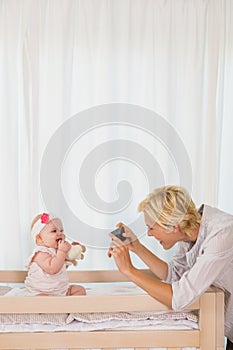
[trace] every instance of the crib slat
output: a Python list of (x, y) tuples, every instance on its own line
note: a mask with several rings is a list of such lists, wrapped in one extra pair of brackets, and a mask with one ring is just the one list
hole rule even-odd
[[(68, 274), (70, 282), (83, 282), (87, 283), (91, 282), (95, 283), (110, 282), (123, 282), (130, 281), (126, 277), (117, 270), (95, 270), (91, 271), (81, 270), (76, 271), (68, 271)], [(22, 283), (25, 279), (28, 271), (20, 270), (2, 270), (0, 273), (0, 279), (1, 283)], [(147, 269), (142, 269), (143, 272), (151, 277), (156, 279), (155, 275)]]
[(163, 331), (143, 331), (142, 333), (139, 331), (101, 331), (89, 333), (90, 332), (55, 332), (51, 334), (41, 333), (35, 333), (25, 334), (21, 333), (9, 334), (0, 333), (0, 349), (22, 349), (35, 348), (35, 343), (40, 349), (57, 348), (67, 348), (67, 344), (70, 349), (97, 348), (109, 349), (110, 348), (133, 348), (156, 347), (164, 347), (164, 343), (168, 347), (181, 347), (184, 343), (191, 347), (199, 347), (199, 330), (182, 331), (182, 337), (180, 337), (180, 333), (176, 331)]
[[(35, 301), (35, 297), (26, 297), (16, 296), (13, 298), (9, 296), (0, 296), (0, 307), (1, 313), (53, 313), (96, 312), (118, 312), (122, 310), (127, 311), (140, 311), (163, 310), (168, 310), (168, 307), (162, 304), (150, 296), (141, 294), (139, 295), (121, 296), (119, 305), (119, 296), (115, 295), (109, 296), (70, 296), (66, 298), (62, 296), (37, 296)], [(198, 300), (186, 309), (194, 309), (199, 307), (199, 300)]]
[(1, 283), (21, 283), (25, 280), (27, 273), (27, 271), (15, 270), (3, 270), (1, 271), (0, 272), (0, 279)]

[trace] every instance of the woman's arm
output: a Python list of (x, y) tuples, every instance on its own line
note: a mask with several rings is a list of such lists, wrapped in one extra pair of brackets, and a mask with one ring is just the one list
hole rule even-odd
[(164, 261), (159, 258), (143, 245), (140, 242), (140, 246), (134, 251), (137, 255), (150, 269), (158, 278), (162, 280), (166, 280), (167, 279), (168, 271), (168, 264)]
[(146, 274), (139, 270), (133, 267), (131, 271), (127, 273), (127, 277), (141, 288), (146, 291), (146, 292), (157, 300), (166, 305), (170, 308), (172, 308), (172, 287), (171, 285), (152, 278), (146, 275)]
[(127, 246), (118, 246), (111, 249), (111, 255), (113, 256), (119, 270), (122, 273), (130, 280), (136, 284), (150, 295), (170, 308), (172, 307), (172, 294), (173, 294), (171, 285), (152, 278), (140, 270), (135, 268), (132, 264)]

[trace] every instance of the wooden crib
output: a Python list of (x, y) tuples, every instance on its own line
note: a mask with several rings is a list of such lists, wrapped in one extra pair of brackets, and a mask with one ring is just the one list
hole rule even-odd
[[(202, 297), (187, 309), (192, 310), (199, 310), (199, 330), (147, 330), (135, 331), (131, 330), (115, 331), (69, 332), (55, 332), (45, 333), (41, 332), (29, 333), (0, 333), (0, 349), (83, 349), (100, 348), (106, 350), (120, 348), (133, 348), (137, 350), (144, 350), (150, 348), (163, 347), (172, 350), (176, 350), (186, 347), (196, 347), (202, 350), (224, 350), (224, 296), (222, 291), (212, 286)], [(151, 297), (145, 294), (125, 296), (123, 295), (92, 296), (48, 297), (44, 296), (30, 297), (15, 296), (15, 297), (0, 296), (0, 313), (49, 313), (100, 312), (135, 311), (168, 310), (168, 308)], [(115, 270), (110, 271), (104, 270), (100, 271), (69, 271), (69, 277), (71, 282), (86, 283), (123, 282), (127, 281), (125, 277)], [(26, 271), (0, 271), (0, 283), (22, 283), (26, 275)]]

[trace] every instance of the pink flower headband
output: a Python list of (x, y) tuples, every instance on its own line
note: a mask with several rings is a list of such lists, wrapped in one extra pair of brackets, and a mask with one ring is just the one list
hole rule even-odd
[(33, 227), (32, 226), (31, 232), (34, 237), (36, 237), (36, 235), (40, 233), (45, 226), (45, 225), (49, 223), (49, 221), (50, 221), (56, 217), (51, 217), (49, 214), (45, 213), (43, 213), (36, 222)]

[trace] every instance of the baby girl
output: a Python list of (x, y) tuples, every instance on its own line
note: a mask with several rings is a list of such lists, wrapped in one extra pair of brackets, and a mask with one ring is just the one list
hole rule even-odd
[(48, 214), (44, 213), (37, 216), (33, 221), (31, 227), (32, 234), (35, 238), (36, 246), (32, 254), (29, 258), (27, 264), (28, 274), (25, 280), (25, 286), (30, 295), (85, 295), (86, 291), (85, 288), (79, 285), (70, 285), (69, 283), (65, 259), (68, 252), (71, 248), (71, 244), (67, 242), (63, 229), (62, 221), (58, 218), (51, 218)]

